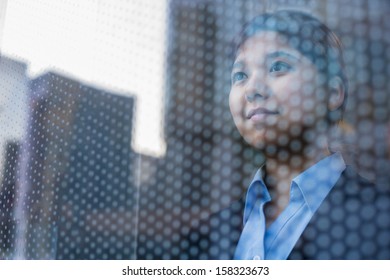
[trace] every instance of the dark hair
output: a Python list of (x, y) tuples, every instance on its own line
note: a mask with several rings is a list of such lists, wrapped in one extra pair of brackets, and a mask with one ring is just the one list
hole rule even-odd
[(276, 32), (287, 39), (289, 45), (297, 50), (314, 63), (321, 74), (323, 74), (328, 84), (333, 77), (339, 77), (343, 83), (345, 94), (344, 102), (340, 107), (328, 116), (330, 121), (334, 122), (342, 118), (342, 114), (345, 108), (347, 92), (348, 92), (348, 80), (345, 73), (345, 66), (343, 58), (341, 42), (335, 33), (328, 28), (327, 26), (311, 15), (299, 11), (287, 10), (283, 10), (272, 13), (265, 13), (256, 17), (246, 24), (243, 29), (234, 40), (234, 58), (241, 45), (249, 38), (263, 31), (272, 31)]

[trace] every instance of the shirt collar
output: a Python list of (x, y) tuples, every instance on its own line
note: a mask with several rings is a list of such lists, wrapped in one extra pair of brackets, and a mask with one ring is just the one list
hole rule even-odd
[[(294, 184), (300, 191), (311, 212), (314, 213), (335, 184), (346, 167), (345, 163), (340, 153), (338, 152), (326, 157), (307, 169), (292, 180), (292, 188)], [(262, 205), (271, 200), (271, 198), (263, 179), (263, 165), (256, 173), (248, 189), (246, 199), (243, 224), (246, 223), (258, 199)]]
[(247, 221), (257, 201), (260, 201), (261, 204), (265, 204), (267, 202), (271, 200), (271, 198), (266, 186), (264, 182), (263, 183), (262, 172), (263, 174), (262, 167), (260, 168), (259, 168), (250, 184), (247, 192), (244, 213), (244, 218), (243, 223), (245, 224)]

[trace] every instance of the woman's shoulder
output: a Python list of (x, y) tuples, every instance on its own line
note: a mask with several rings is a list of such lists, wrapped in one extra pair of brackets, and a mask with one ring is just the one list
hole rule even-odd
[(342, 173), (339, 179), (336, 183), (331, 193), (335, 192), (339, 194), (343, 194), (347, 199), (348, 197), (361, 200), (361, 202), (366, 202), (373, 201), (379, 196), (390, 196), (390, 183), (377, 183), (366, 178), (359, 174), (353, 166), (347, 165), (345, 170)]
[(377, 184), (359, 175), (353, 167), (347, 166), (336, 184), (313, 216), (289, 258), (297, 259), (390, 259), (390, 190), (389, 185)]

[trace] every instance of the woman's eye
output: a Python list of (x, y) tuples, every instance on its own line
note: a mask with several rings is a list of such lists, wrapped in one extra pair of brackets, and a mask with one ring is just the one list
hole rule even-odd
[(235, 72), (234, 74), (233, 72), (232, 79), (232, 83), (238, 82), (243, 80), (247, 78), (247, 75), (243, 72)]
[(285, 62), (280, 61), (276, 61), (278, 62), (273, 63), (270, 68), (269, 71), (271, 73), (283, 73), (287, 72), (292, 69), (292, 66)]

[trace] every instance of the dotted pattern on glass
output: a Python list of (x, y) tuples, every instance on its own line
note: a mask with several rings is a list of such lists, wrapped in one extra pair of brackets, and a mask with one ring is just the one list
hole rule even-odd
[[(388, 0), (335, 1), (303, 0), (252, 1), (186, 0), (154, 1), (120, 1), (113, 3), (91, 0), (76, 5), (71, 1), (53, 1), (41, 0), (26, 4), (21, 0), (8, 3), (4, 22), (0, 25), (0, 259), (230, 259), (234, 258), (261, 259), (267, 258), (302, 259), (390, 259), (390, 147), (389, 94), (390, 26), (386, 16), (390, 10)], [(277, 12), (286, 9), (305, 12), (313, 17), (311, 24), (300, 22), (298, 16)], [(342, 162), (316, 165), (320, 159), (329, 158), (329, 154), (340, 155)], [(42, 13), (27, 25), (18, 19)], [(335, 35), (316, 27), (317, 20), (324, 23)], [(258, 16), (265, 12), (280, 15), (268, 20)], [(305, 176), (298, 176), (314, 166), (319, 168)], [(35, 38), (31, 37), (31, 30), (38, 30)]]

